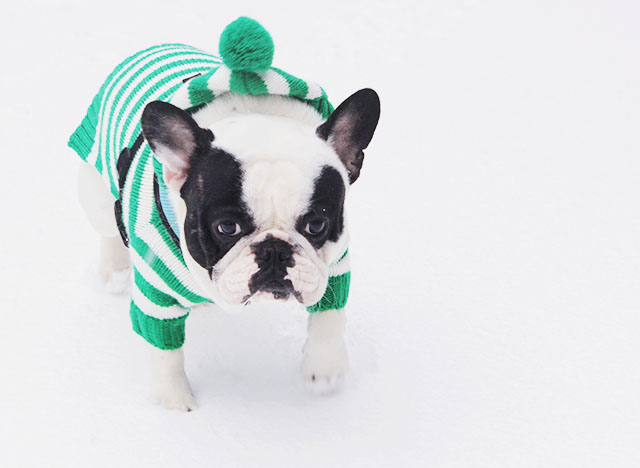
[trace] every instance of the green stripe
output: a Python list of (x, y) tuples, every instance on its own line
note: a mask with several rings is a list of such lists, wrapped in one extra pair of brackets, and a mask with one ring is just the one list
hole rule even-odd
[(162, 292), (148, 282), (136, 268), (134, 268), (134, 282), (137, 287), (144, 295), (148, 299), (155, 304), (162, 307), (177, 306), (183, 307), (173, 297)]
[(184, 344), (185, 336), (185, 323), (188, 313), (181, 317), (170, 319), (159, 319), (144, 314), (132, 299), (130, 306), (130, 314), (134, 331), (144, 338), (148, 342), (154, 346), (166, 350), (179, 348)]
[(260, 76), (252, 72), (236, 71), (232, 71), (229, 83), (230, 91), (242, 94), (249, 94), (256, 95), (267, 94), (268, 90), (266, 85)]
[(314, 313), (335, 309), (341, 309), (345, 307), (348, 298), (351, 272), (348, 272), (339, 276), (329, 277), (327, 287), (321, 300), (317, 303), (311, 306), (307, 307), (307, 312)]
[[(72, 148), (85, 162), (87, 159), (95, 142), (95, 137), (97, 129), (97, 118), (99, 105), (102, 98), (102, 89), (94, 98), (84, 118), (81, 123), (71, 136), (68, 142), (68, 146)], [(101, 173), (101, 166), (100, 168), (96, 165), (97, 170)]]
[(321, 96), (315, 99), (305, 101), (312, 106), (322, 115), (324, 119), (327, 119), (334, 110), (333, 106), (331, 104), (328, 99), (327, 95), (323, 88), (319, 88), (321, 89)]
[(177, 294), (178, 294), (191, 303), (197, 303), (210, 302), (210, 300), (199, 295), (186, 288), (168, 267), (164, 262), (141, 238), (134, 236), (130, 244), (155, 273), (159, 276), (166, 285)]
[(346, 257), (348, 253), (348, 248), (343, 254), (335, 263), (339, 263), (340, 262)]
[(212, 101), (216, 97), (212, 90), (208, 88), (208, 81), (219, 67), (216, 67), (208, 72), (189, 81), (188, 84), (188, 94), (191, 107), (195, 107)]

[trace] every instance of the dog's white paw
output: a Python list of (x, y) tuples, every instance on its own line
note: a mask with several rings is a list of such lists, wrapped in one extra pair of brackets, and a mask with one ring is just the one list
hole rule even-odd
[(167, 382), (155, 386), (151, 395), (151, 399), (153, 403), (168, 409), (183, 411), (187, 412), (197, 409), (197, 403), (190, 389), (187, 381), (180, 379), (179, 381)]
[(302, 373), (307, 387), (314, 393), (321, 394), (325, 394), (333, 392), (340, 388), (343, 382), (348, 369), (348, 355), (343, 341), (318, 343), (310, 340), (305, 346), (303, 362), (302, 363)]
[(129, 268), (119, 271), (108, 271), (101, 268), (99, 274), (102, 282), (106, 291), (111, 294), (118, 295), (124, 294), (130, 291), (131, 285), (131, 269)]

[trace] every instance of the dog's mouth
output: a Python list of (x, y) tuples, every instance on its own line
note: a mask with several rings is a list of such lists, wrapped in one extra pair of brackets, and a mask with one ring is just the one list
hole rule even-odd
[(298, 302), (302, 303), (302, 299), (301, 295), (293, 286), (292, 282), (288, 279), (272, 279), (263, 279), (254, 275), (249, 285), (250, 293), (242, 299), (244, 305), (255, 302), (287, 301), (294, 297)]

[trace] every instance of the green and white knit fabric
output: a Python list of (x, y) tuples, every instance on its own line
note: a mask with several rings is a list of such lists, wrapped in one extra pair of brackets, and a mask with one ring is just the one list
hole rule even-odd
[[(124, 227), (128, 239), (133, 268), (133, 282), (130, 312), (134, 330), (154, 346), (164, 349), (180, 348), (184, 341), (185, 320), (192, 305), (209, 301), (186, 267), (180, 248), (174, 240), (171, 229), (156, 203), (154, 183), (158, 184), (161, 193), (165, 192), (161, 166), (146, 143), (138, 146), (124, 180), (119, 180), (117, 165), (119, 156), (124, 149), (131, 148), (141, 135), (140, 118), (146, 104), (155, 100), (168, 101), (186, 110), (193, 111), (226, 91), (247, 94), (282, 94), (304, 100), (326, 118), (333, 110), (322, 88), (314, 84), (302, 81), (274, 68), (255, 70), (255, 63), (242, 62), (234, 53), (260, 55), (263, 69), (272, 59), (265, 60), (265, 40), (268, 46), (271, 40), (256, 22), (247, 18), (241, 18), (226, 28), (221, 41), (221, 51), (228, 51), (223, 60), (240, 68), (232, 69), (221, 63), (219, 58), (186, 45), (168, 44), (152, 47), (127, 58), (109, 76), (93, 100), (85, 117), (69, 140), (69, 145), (84, 161), (95, 166), (116, 199), (120, 200)], [(329, 284), (323, 298), (307, 310), (312, 313), (344, 307), (348, 296), (350, 276), (348, 251), (330, 266)], [(249, 33), (258, 43), (243, 42), (241, 38)], [(244, 29), (230, 28), (239, 21)], [(224, 42), (225, 33), (232, 38)]]

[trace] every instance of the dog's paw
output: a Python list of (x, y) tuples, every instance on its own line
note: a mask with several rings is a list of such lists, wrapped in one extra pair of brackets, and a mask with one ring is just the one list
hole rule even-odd
[(332, 393), (340, 388), (343, 382), (348, 369), (348, 358), (346, 348), (343, 342), (341, 341), (337, 343), (318, 343), (308, 342), (305, 347), (302, 365), (302, 373), (306, 385), (313, 393), (320, 394)]
[(197, 409), (197, 403), (189, 387), (188, 383), (185, 378), (185, 382), (176, 382), (166, 383), (162, 385), (157, 385), (153, 390), (151, 396), (151, 401), (155, 404), (159, 405), (167, 409), (177, 410), (187, 412)]
[(131, 287), (131, 268), (127, 268), (120, 271), (111, 271), (101, 270), (99, 273), (104, 289), (109, 293), (115, 295), (120, 295), (129, 292)]

